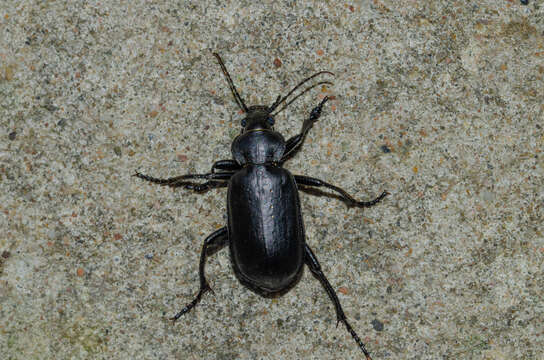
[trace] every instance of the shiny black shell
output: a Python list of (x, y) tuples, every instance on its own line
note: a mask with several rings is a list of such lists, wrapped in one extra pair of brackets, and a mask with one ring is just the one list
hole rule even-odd
[(248, 164), (260, 164), (280, 161), (285, 149), (285, 140), (281, 134), (272, 130), (255, 129), (244, 132), (235, 138), (232, 144), (232, 152), (234, 160), (241, 165)]
[(303, 268), (305, 236), (297, 187), (294, 179), (289, 171), (273, 164), (246, 164), (242, 169), (232, 176), (228, 189), (228, 235), (231, 259), (234, 271), (241, 283), (256, 293), (267, 297), (280, 295), (289, 290), (300, 277)]

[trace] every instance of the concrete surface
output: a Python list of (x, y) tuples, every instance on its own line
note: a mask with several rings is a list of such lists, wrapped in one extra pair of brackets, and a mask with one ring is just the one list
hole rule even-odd
[(335, 72), (334, 86), (320, 87), (305, 94), (277, 117), (277, 129), (288, 137), (297, 133), (305, 117), (324, 95), (334, 95), (299, 154), (285, 166), (293, 172), (315, 176), (341, 186), (360, 199), (369, 199), (388, 189), (392, 195), (372, 209), (349, 208), (335, 198), (301, 194), (307, 237), (353, 324), (375, 359), (544, 359), (543, 237), (544, 1), (531, 1), (527, 7), (514, 0), (450, 1), (377, 0), (348, 2), (320, 1), (24, 1), (2, 0), (0, 10), (0, 225), (0, 346), (2, 359), (358, 359), (363, 356), (343, 327), (335, 328), (334, 308), (317, 281), (306, 271), (298, 286), (280, 299), (263, 299), (242, 287), (232, 273), (226, 249), (208, 260), (207, 273), (216, 295), (207, 294), (199, 307), (173, 326), (167, 319), (192, 299), (198, 288), (198, 259), (203, 238), (226, 223), (226, 192), (222, 188), (201, 195), (149, 185), (131, 176), (135, 170), (159, 177), (207, 171), (215, 160), (230, 158), (230, 143), (239, 130), (236, 106), (211, 51), (220, 52), (247, 104), (269, 104), (299, 81), (319, 69)]

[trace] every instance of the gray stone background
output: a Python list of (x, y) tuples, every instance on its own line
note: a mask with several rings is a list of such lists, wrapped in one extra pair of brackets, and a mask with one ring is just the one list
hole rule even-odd
[(307, 270), (297, 287), (280, 299), (263, 299), (241, 286), (233, 275), (226, 249), (208, 260), (207, 273), (216, 295), (207, 294), (199, 307), (173, 326), (167, 319), (193, 298), (198, 288), (198, 258), (203, 238), (226, 223), (226, 191), (222, 189), (200, 194), (154, 186), (130, 176), (136, 170), (159, 177), (207, 171), (215, 160), (230, 158), (230, 142), (239, 130), (237, 108), (211, 51), (220, 52), (247, 104), (269, 104), (299, 81), (319, 69), (335, 72), (334, 86), (314, 88), (277, 117), (277, 129), (288, 137), (297, 133), (305, 117), (324, 95), (334, 96), (297, 156), (285, 166), (294, 173), (312, 175), (342, 186), (359, 199), (369, 199), (388, 189), (392, 195), (372, 209), (349, 208), (337, 199), (302, 193), (301, 198), (308, 238), (353, 324), (376, 359), (544, 359), (543, 236), (544, 1), (531, 1), (527, 7), (514, 0), (450, 1), (378, 0), (341, 3), (330, 1), (232, 1), (1, 1), (0, 8), (0, 225), (0, 350), (2, 359), (355, 359), (363, 356), (343, 327), (335, 328), (334, 308), (319, 284)]

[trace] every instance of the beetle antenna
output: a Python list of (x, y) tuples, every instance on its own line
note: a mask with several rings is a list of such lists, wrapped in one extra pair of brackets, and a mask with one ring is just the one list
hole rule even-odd
[(305, 83), (319, 75), (324, 74), (329, 74), (333, 76), (335, 76), (332, 72), (326, 71), (320, 71), (305, 79), (298, 84), (285, 96), (274, 102), (274, 103), (269, 109), (270, 113), (275, 110), (275, 108), (281, 104), (283, 102), (297, 89)]
[(221, 58), (218, 54), (214, 52), (213, 54), (217, 59), (221, 67), (222, 71), (226, 78), (230, 88), (231, 92), (233, 95), (237, 103), (241, 110), (247, 113), (248, 109), (243, 100), (239, 94)]
[(318, 86), (326, 84), (327, 85), (333, 85), (333, 83), (327, 81), (323, 81), (315, 84), (311, 86), (306, 88), (306, 89), (297, 95), (283, 106), (282, 108), (272, 115), (274, 116), (281, 112), (297, 99), (304, 94), (313, 88)]

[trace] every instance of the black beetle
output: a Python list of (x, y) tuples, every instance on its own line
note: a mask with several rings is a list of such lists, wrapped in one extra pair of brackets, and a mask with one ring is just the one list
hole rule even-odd
[[(282, 166), (301, 146), (308, 132), (321, 115), (322, 108), (329, 98), (325, 97), (312, 111), (303, 124), (301, 132), (285, 141), (284, 137), (273, 129), (274, 116), (308, 90), (321, 84), (331, 84), (325, 80), (309, 87), (289, 101), (279, 110), (273, 113), (301, 85), (321, 74), (335, 75), (327, 71), (321, 71), (302, 81), (285, 96), (279, 96), (271, 106), (260, 105), (247, 107), (238, 92), (220, 56), (214, 53), (225, 76), (235, 100), (245, 116), (241, 121), (242, 131), (234, 140), (231, 147), (233, 159), (216, 161), (208, 174), (189, 174), (167, 179), (160, 179), (136, 172), (134, 176), (153, 183), (173, 187), (183, 187), (199, 192), (214, 188), (228, 187), (228, 225), (212, 233), (206, 238), (201, 252), (199, 269), (200, 290), (194, 299), (171, 319), (175, 321), (192, 309), (211, 288), (205, 276), (205, 258), (229, 244), (231, 262), (235, 273), (240, 282), (251, 290), (264, 297), (272, 297), (282, 295), (294, 286), (301, 275), (305, 263), (322, 285), (334, 304), (338, 323), (342, 321), (368, 360), (370, 356), (364, 344), (348, 322), (335, 291), (325, 276), (315, 255), (306, 242), (297, 185), (312, 187), (325, 187), (334, 191), (351, 206), (370, 207), (382, 200), (388, 193), (384, 192), (374, 200), (366, 202), (356, 200), (341, 188), (318, 179), (300, 175), (293, 175)], [(189, 179), (204, 179), (204, 183), (193, 183)]]

